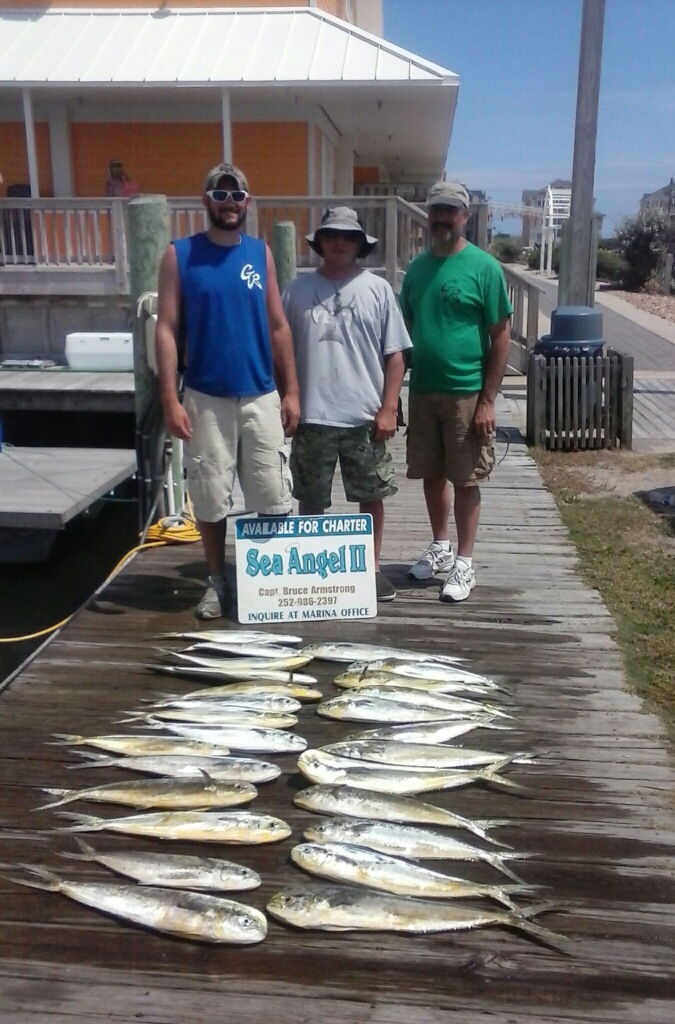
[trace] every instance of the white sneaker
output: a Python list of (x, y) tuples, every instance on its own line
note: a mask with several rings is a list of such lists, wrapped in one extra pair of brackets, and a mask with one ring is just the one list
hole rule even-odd
[(438, 542), (433, 541), (414, 565), (409, 569), (409, 576), (418, 580), (431, 579), (437, 573), (449, 572), (452, 568), (455, 560), (452, 548), (444, 549)]
[(476, 585), (474, 569), (458, 558), (444, 583), (439, 598), (442, 602), (460, 602), (466, 600)]

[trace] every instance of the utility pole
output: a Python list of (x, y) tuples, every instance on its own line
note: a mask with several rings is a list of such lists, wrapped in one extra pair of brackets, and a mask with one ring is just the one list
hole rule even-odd
[(603, 37), (605, 0), (583, 0), (574, 148), (570, 218), (569, 281), (566, 305), (593, 305), (594, 280), (595, 276), (593, 236), (593, 196), (599, 93)]

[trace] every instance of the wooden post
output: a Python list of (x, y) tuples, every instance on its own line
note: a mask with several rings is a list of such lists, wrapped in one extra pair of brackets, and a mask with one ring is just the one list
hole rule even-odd
[(170, 240), (169, 209), (166, 197), (159, 195), (143, 195), (128, 201), (127, 212), (129, 269), (129, 289), (133, 330), (136, 430), (140, 501), (141, 529), (155, 504), (156, 495), (164, 479), (164, 452), (166, 436), (154, 373), (148, 365), (144, 318), (138, 314), (138, 301), (143, 292), (157, 292), (159, 264), (164, 251)]
[(594, 176), (599, 93), (602, 52), (605, 0), (584, 0), (583, 7), (579, 67), (570, 217), (569, 288), (568, 301), (569, 305), (587, 305), (590, 271)]
[(674, 257), (672, 253), (668, 253), (666, 257), (664, 274), (663, 289), (663, 293), (668, 296), (670, 294), (672, 286), (673, 266)]
[(144, 325), (136, 313), (137, 300), (143, 293), (157, 291), (158, 272), (161, 258), (170, 239), (169, 224), (169, 210), (166, 197), (158, 195), (142, 195), (129, 201), (127, 208), (129, 271), (129, 290), (134, 330), (134, 362), (136, 419), (138, 424), (145, 414), (154, 383), (154, 376), (148, 365), (145, 341)]
[(272, 233), (272, 249), (280, 291), (284, 289), (297, 275), (296, 236), (295, 224), (291, 221), (274, 222)]

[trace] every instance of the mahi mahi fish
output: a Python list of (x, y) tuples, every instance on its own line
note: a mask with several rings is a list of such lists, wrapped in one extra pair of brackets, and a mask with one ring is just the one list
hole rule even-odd
[(253, 726), (280, 729), (292, 727), (298, 723), (297, 715), (260, 710), (251, 707), (231, 704), (227, 706), (195, 702), (191, 708), (162, 707), (147, 711), (127, 712), (128, 717), (123, 721), (176, 721), (196, 724)]
[(316, 784), (338, 784), (343, 783), (352, 787), (389, 794), (416, 795), (421, 793), (458, 788), (481, 781), (493, 783), (513, 788), (520, 788), (516, 783), (502, 777), (497, 773), (513, 759), (508, 757), (485, 768), (464, 771), (448, 769), (399, 769), (389, 766), (370, 765), (363, 768), (336, 767), (329, 754), (322, 756), (321, 750), (304, 751), (298, 759), (298, 767), (308, 780)]
[(345, 736), (345, 741), (370, 740), (393, 740), (405, 743), (440, 744), (448, 743), (462, 734), (474, 729), (511, 730), (512, 726), (505, 724), (493, 722), (489, 716), (483, 719), (477, 717), (470, 720), (453, 720), (448, 722), (394, 725), (365, 730)]
[(199, 641), (183, 649), (181, 653), (201, 654), (228, 657), (273, 659), (293, 657), (297, 654), (294, 650), (279, 644), (250, 642), (252, 643), (217, 642)]
[(433, 681), (448, 681), (472, 683), (492, 689), (497, 689), (497, 684), (488, 677), (469, 671), (456, 664), (430, 660), (414, 662), (408, 659), (391, 658), (368, 661), (361, 660), (350, 664), (345, 672), (341, 674), (340, 679), (348, 678), (363, 677), (375, 672), (386, 672), (395, 675), (409, 676), (417, 679)]
[(438, 932), (453, 932), (489, 926), (506, 926), (520, 930), (548, 945), (560, 950), (566, 939), (530, 921), (531, 917), (555, 908), (551, 902), (521, 909), (517, 912), (506, 910), (487, 910), (465, 907), (453, 902), (447, 904), (431, 903), (425, 900), (374, 893), (342, 886), (322, 886), (284, 891), (274, 895), (267, 905), (267, 912), (277, 919), (300, 928), (340, 931), (349, 930), (384, 931), (424, 934)]
[(214, 943), (250, 944), (262, 941), (266, 937), (267, 925), (265, 917), (260, 911), (232, 900), (203, 893), (184, 892), (156, 887), (141, 887), (124, 883), (81, 883), (60, 878), (52, 872), (40, 867), (19, 865), (25, 871), (30, 873), (31, 879), (3, 876), (18, 884), (60, 893), (91, 908), (149, 928), (183, 938)]
[(69, 744), (75, 746), (85, 745), (111, 752), (140, 755), (182, 755), (221, 758), (229, 754), (229, 748), (211, 743), (194, 741), (185, 738), (122, 734), (87, 737), (69, 734), (53, 734), (57, 739), (57, 745)]
[(392, 686), (403, 686), (426, 692), (451, 694), (456, 693), (484, 696), (494, 693), (494, 687), (460, 680), (434, 680), (414, 677), (381, 670), (370, 670), (366, 672), (345, 672), (335, 678), (334, 683), (341, 689), (360, 689), (371, 685)]
[(218, 681), (229, 680), (233, 683), (251, 681), (279, 683), (295, 683), (310, 686), (317, 682), (316, 676), (287, 670), (263, 670), (251, 668), (244, 673), (230, 668), (227, 660), (217, 660), (211, 666), (195, 665), (174, 665), (154, 663), (144, 666), (155, 672), (182, 678), (207, 680), (212, 679)]
[(235, 750), (245, 752), (278, 753), (298, 753), (306, 749), (307, 743), (304, 738), (294, 733), (272, 728), (236, 726), (227, 726), (189, 725), (171, 721), (157, 723), (169, 731), (199, 741), (221, 742)]
[(202, 772), (207, 772), (213, 780), (225, 782), (239, 782), (260, 783), (273, 780), (281, 774), (281, 770), (276, 764), (249, 758), (233, 757), (211, 758), (192, 756), (149, 755), (132, 756), (113, 758), (100, 754), (85, 752), (78, 752), (81, 757), (87, 758), (88, 763), (67, 766), (74, 770), (98, 767), (119, 767), (134, 771), (175, 778), (199, 778)]
[(184, 699), (208, 700), (220, 697), (232, 696), (253, 697), (260, 695), (285, 696), (302, 703), (322, 700), (322, 693), (319, 689), (295, 682), (283, 683), (278, 683), (259, 681), (251, 681), (239, 683), (232, 683), (221, 686), (211, 686), (184, 694)]
[(161, 637), (198, 640), (196, 641), (245, 643), (252, 642), (266, 642), (282, 644), (297, 644), (302, 642), (302, 638), (298, 636), (255, 630), (217, 629), (219, 630), (206, 630), (179, 632), (170, 632), (157, 635)]
[(509, 716), (490, 705), (480, 705), (473, 702), (456, 700), (456, 709), (423, 707), (412, 703), (403, 704), (390, 699), (360, 695), (358, 691), (350, 691), (317, 704), (317, 713), (323, 716), (340, 720), (388, 724), (395, 724), (444, 721), (459, 718), (465, 719), (474, 715), (478, 717), (488, 715), (508, 718)]
[(226, 709), (234, 705), (260, 711), (263, 710), (269, 713), (293, 714), (302, 708), (301, 702), (290, 696), (265, 693), (238, 693), (233, 695), (213, 694), (209, 700), (205, 697), (180, 696), (168, 696), (163, 699), (147, 705), (155, 709), (168, 708), (190, 710), (199, 710), (203, 708)]
[(400, 660), (419, 661), (424, 662), (428, 661), (446, 664), (453, 664), (464, 659), (446, 655), (430, 655), (422, 652), (383, 646), (358, 643), (336, 643), (317, 643), (305, 647), (301, 650), (313, 659), (350, 663), (359, 661), (366, 662), (394, 658)]
[[(344, 758), (398, 766), (430, 768), (461, 768), (489, 764), (502, 760), (505, 755), (501, 752), (472, 749), (461, 746), (446, 746), (435, 744), (421, 744), (371, 740), (344, 741), (326, 745), (321, 748), (324, 752)], [(534, 755), (519, 752), (513, 759), (513, 763), (533, 763)]]
[[(288, 672), (302, 667), (312, 660), (312, 656), (301, 652), (289, 651), (288, 656), (273, 658), (252, 657), (232, 658), (225, 660), (225, 669), (231, 676), (243, 681), (250, 677), (249, 672), (256, 673), (278, 671)], [(173, 651), (163, 650), (162, 653), (189, 663), (207, 668), (219, 668), (223, 665), (224, 659), (203, 656)]]
[(161, 813), (149, 813), (112, 819), (102, 819), (90, 815), (58, 812), (60, 816), (75, 821), (72, 825), (62, 827), (56, 831), (69, 832), (110, 831), (169, 840), (191, 840), (205, 842), (262, 844), (279, 841), (289, 836), (292, 830), (286, 822), (270, 815), (241, 811), (168, 811)]
[(417, 708), (430, 708), (454, 712), (465, 712), (467, 716), (478, 713), (495, 713), (496, 708), (478, 699), (463, 698), (453, 694), (437, 693), (406, 686), (404, 680), (401, 676), (398, 684), (364, 684), (356, 688), (352, 688), (349, 693), (338, 696), (333, 700), (356, 700), (361, 697), (370, 697), (375, 699), (389, 700), (413, 706)]
[(337, 842), (308, 843), (298, 844), (291, 851), (291, 859), (299, 866), (310, 873), (329, 880), (365, 886), (394, 894), (439, 899), (471, 898), (482, 897), (492, 898), (511, 909), (517, 909), (509, 895), (531, 892), (531, 887), (521, 884), (490, 885), (455, 878), (394, 856), (378, 852), (359, 845)]
[(257, 790), (252, 784), (245, 782), (225, 782), (213, 779), (203, 771), (201, 779), (165, 777), (115, 783), (79, 790), (72, 790), (42, 786), (43, 791), (60, 798), (35, 809), (43, 810), (79, 800), (117, 804), (140, 809), (151, 808), (161, 808), (169, 810), (212, 809), (234, 806), (249, 802), (257, 796)]
[(253, 869), (224, 859), (186, 855), (140, 851), (115, 851), (97, 852), (79, 836), (74, 837), (81, 853), (59, 852), (61, 857), (80, 861), (95, 862), (117, 873), (133, 879), (143, 885), (152, 885), (164, 887), (222, 891), (242, 891), (259, 887), (263, 879)]
[(502, 822), (489, 820), (479, 822), (464, 818), (448, 810), (411, 798), (385, 794), (356, 788), (348, 785), (314, 785), (295, 794), (294, 803), (300, 808), (320, 814), (359, 819), (370, 819), (395, 823), (427, 824), (465, 829), (485, 840), (490, 841), (486, 831)]
[(352, 844), (370, 849), (383, 854), (417, 860), (446, 860), (476, 862), (485, 862), (516, 881), (521, 881), (506, 864), (508, 859), (524, 858), (528, 855), (511, 851), (497, 852), (476, 847), (447, 835), (428, 829), (392, 821), (362, 820), (343, 818), (331, 818), (310, 824), (304, 833), (305, 838), (314, 843), (335, 842)]

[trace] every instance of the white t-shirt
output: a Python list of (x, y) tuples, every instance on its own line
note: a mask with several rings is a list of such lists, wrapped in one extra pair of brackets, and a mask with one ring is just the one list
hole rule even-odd
[(366, 270), (345, 281), (331, 281), (317, 271), (299, 276), (284, 289), (283, 306), (292, 331), (300, 393), (301, 422), (326, 426), (349, 427), (361, 426), (372, 421), (381, 407), (385, 378), (385, 356), (411, 348), (412, 344), (391, 287), (384, 279)]

